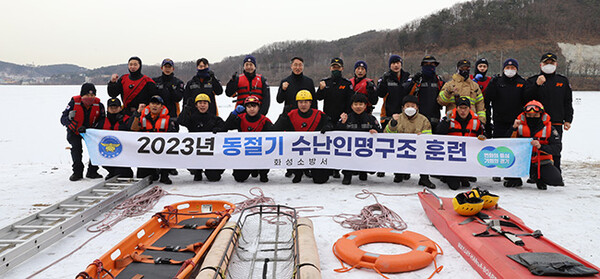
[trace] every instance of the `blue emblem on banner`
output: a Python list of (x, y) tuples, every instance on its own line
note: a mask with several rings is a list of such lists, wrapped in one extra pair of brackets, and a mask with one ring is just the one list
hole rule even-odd
[(492, 168), (496, 167), (504, 169), (509, 168), (515, 163), (515, 156), (512, 150), (507, 147), (501, 146), (496, 148), (492, 146), (486, 146), (479, 152), (478, 157), (478, 162), (483, 166), (488, 168)]
[(113, 158), (118, 156), (122, 151), (122, 145), (118, 138), (117, 138), (113, 136), (105, 136), (100, 141), (98, 146), (100, 155), (106, 158)]

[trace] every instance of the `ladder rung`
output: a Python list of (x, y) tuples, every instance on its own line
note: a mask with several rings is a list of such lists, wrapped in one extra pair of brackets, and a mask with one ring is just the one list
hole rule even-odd
[(18, 244), (26, 242), (26, 240), (10, 239), (0, 239), (0, 244)]
[(132, 183), (105, 183), (104, 186), (113, 187), (123, 187), (133, 185)]
[(43, 230), (52, 228), (52, 226), (40, 225), (14, 225), (13, 227), (14, 229), (25, 230)]
[(51, 218), (49, 219), (58, 218), (69, 218), (74, 216), (71, 214), (38, 214), (38, 217), (41, 218)]
[(117, 193), (123, 191), (119, 189), (93, 189), (92, 192), (97, 193)]
[(59, 207), (62, 208), (88, 208), (92, 206), (93, 205), (76, 204), (60, 204)]
[(104, 200), (110, 197), (106, 196), (77, 196), (77, 199), (82, 200)]

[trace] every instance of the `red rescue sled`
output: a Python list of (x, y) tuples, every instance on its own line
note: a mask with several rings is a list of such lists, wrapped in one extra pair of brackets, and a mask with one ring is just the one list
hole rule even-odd
[[(525, 225), (522, 219), (499, 207), (480, 211), (495, 220), (503, 220), (502, 231), (517, 235), (522, 241), (522, 246), (517, 245), (507, 237), (498, 234), (494, 231), (488, 230), (492, 236), (483, 236), (477, 237), (473, 234), (485, 232), (488, 227), (479, 220), (468, 221), (469, 217), (462, 216), (453, 211), (452, 198), (440, 198), (428, 189), (418, 194), (421, 203), (429, 219), (438, 230), (455, 248), (476, 271), (484, 278), (574, 278), (572, 277), (560, 277), (556, 276), (550, 277), (533, 275), (526, 267), (507, 257), (507, 255), (536, 252), (558, 253), (567, 256), (589, 268), (600, 271), (600, 269), (589, 262), (546, 238)], [(596, 274), (584, 278), (600, 278), (600, 275)], [(511, 223), (518, 226), (507, 226)], [(536, 237), (527, 235), (528, 234), (536, 235)]]

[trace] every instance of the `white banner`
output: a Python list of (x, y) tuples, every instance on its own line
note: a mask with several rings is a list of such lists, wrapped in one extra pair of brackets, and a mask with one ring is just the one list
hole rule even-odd
[(89, 129), (83, 134), (93, 165), (162, 168), (215, 169), (270, 169), (321, 168), (443, 175), (515, 177), (524, 177), (529, 175), (532, 147), (530, 143), (531, 139), (491, 139), (482, 141), (472, 137), (379, 133), (334, 131), (323, 134), (316, 132), (263, 132), (241, 133), (237, 132), (219, 133), (156, 133), (134, 132)]

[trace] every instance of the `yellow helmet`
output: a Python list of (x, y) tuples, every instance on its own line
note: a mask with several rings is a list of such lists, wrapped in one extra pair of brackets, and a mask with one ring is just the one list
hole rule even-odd
[(472, 191), (476, 197), (481, 198), (484, 202), (483, 209), (488, 209), (493, 207), (497, 205), (499, 199), (499, 195), (492, 194), (488, 191), (486, 190), (482, 190), (478, 188), (474, 188), (470, 191)]
[(312, 94), (307, 90), (299, 90), (296, 96), (296, 101), (308, 100), (312, 101)]
[(195, 99), (195, 103), (199, 101), (206, 101), (210, 103), (211, 102), (210, 98), (207, 94), (201, 93), (203, 94), (198, 94)]
[(470, 216), (474, 215), (478, 213), (482, 210), (484, 202), (481, 198), (475, 196), (475, 194), (471, 191), (467, 192), (456, 195), (452, 200), (453, 207), (455, 211), (459, 214), (463, 216)]

